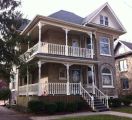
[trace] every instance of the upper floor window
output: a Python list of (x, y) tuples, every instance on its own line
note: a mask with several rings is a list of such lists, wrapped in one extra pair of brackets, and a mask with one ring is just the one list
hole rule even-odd
[(100, 54), (103, 55), (110, 55), (111, 54), (110, 51), (110, 43), (108, 38), (106, 37), (101, 37), (100, 40)]
[(105, 66), (102, 70), (102, 83), (103, 87), (113, 87), (113, 78), (111, 70), (106, 67)]
[(103, 25), (108, 26), (109, 24), (108, 17), (106, 16), (100, 15), (100, 24)]
[(119, 63), (119, 70), (122, 71), (120, 72), (127, 71), (127, 62), (124, 58), (124, 60), (120, 60)]

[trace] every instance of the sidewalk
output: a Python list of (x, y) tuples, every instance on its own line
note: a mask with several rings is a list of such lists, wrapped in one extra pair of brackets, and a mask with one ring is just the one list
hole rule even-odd
[(119, 112), (109, 111), (105, 111), (107, 112), (90, 112), (76, 113), (64, 115), (60, 115), (46, 116), (34, 116), (29, 118), (32, 120), (51, 120), (60, 119), (66, 117), (64, 118), (69, 117), (77, 117), (82, 116), (97, 115), (113, 115), (117, 116), (124, 117), (132, 118), (132, 114), (123, 113)]

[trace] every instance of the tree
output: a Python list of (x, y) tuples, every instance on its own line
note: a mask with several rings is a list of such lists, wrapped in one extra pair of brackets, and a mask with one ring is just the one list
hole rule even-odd
[(16, 65), (20, 64), (20, 60), (19, 57), (20, 53), (16, 47), (17, 46), (18, 46), (20, 42), (24, 42), (22, 41), (26, 39), (24, 37), (20, 36), (18, 30), (22, 23), (22, 16), (21, 12), (16, 9), (21, 5), (21, 3), (20, 1), (12, 0), (0, 0), (0, 74), (4, 74), (7, 78), (9, 80), (10, 75), (12, 68), (12, 67), (14, 64)]

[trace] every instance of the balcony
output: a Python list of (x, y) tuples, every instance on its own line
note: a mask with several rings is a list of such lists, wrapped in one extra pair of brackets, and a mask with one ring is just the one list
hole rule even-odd
[(53, 55), (68, 56), (77, 57), (88, 58), (92, 58), (93, 56), (93, 49), (84, 48), (69, 46), (57, 44), (54, 44), (45, 42), (41, 42), (40, 47), (39, 49), (39, 45), (38, 43), (31, 48), (26, 51), (25, 53), (20, 56), (22, 59), (27, 61), (28, 60), (33, 56), (38, 53), (41, 53)]

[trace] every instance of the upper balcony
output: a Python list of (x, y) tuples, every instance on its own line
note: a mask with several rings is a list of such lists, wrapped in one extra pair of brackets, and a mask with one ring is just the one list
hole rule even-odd
[[(32, 38), (34, 44), (30, 45), (29, 46), (30, 42), (27, 46), (27, 50), (20, 56), (24, 61), (28, 61), (34, 56), (39, 53), (43, 54), (44, 55), (55, 55), (58, 57), (62, 56), (65, 57), (72, 57), (89, 58), (93, 58), (94, 50), (94, 40), (92, 32), (84, 30), (71, 28), (70, 29), (56, 26), (49, 24), (44, 24), (44, 26), (42, 22), (39, 22), (38, 26), (34, 27), (34, 29), (30, 31), (30, 35)], [(22, 47), (23, 50), (26, 47)]]

